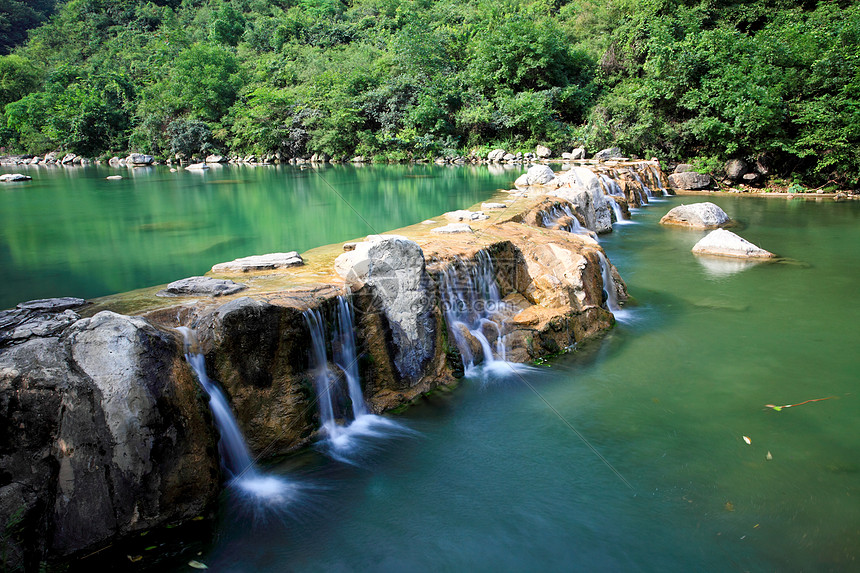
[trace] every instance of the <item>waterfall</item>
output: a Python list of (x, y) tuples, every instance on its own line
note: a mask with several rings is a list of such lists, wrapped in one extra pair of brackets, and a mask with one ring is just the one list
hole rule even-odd
[(648, 186), (644, 183), (642, 179), (635, 171), (631, 169), (631, 172), (636, 181), (639, 183), (649, 199), (653, 199), (654, 195)]
[[(577, 233), (593, 235), (590, 231), (584, 228), (577, 219), (568, 205), (561, 205), (555, 204), (547, 211), (540, 212), (544, 228), (558, 229), (573, 233)], [(566, 225), (560, 225), (558, 220), (565, 216), (570, 218), (570, 222)]]
[[(353, 307), (349, 296), (338, 296), (331, 331), (331, 363), (335, 368), (330, 367), (326, 345), (326, 324), (323, 314), (317, 309), (306, 310), (303, 315), (310, 334), (310, 370), (313, 375), (320, 415), (321, 428), (325, 437), (321, 445), (327, 453), (338, 460), (353, 464), (357, 463), (357, 458), (362, 452), (362, 439), (368, 437), (379, 437), (411, 433), (407, 427), (380, 416), (370, 414), (362, 392), (358, 368), (358, 356), (355, 336)], [(344, 408), (342, 404), (344, 381), (352, 409)]]
[(339, 296), (337, 300), (336, 328), (333, 334), (333, 346), (334, 362), (343, 372), (346, 379), (354, 417), (355, 420), (368, 413), (360, 384), (356, 348), (356, 342), (354, 334), (354, 325), (353, 306), (347, 297)]
[(186, 350), (185, 357), (195, 374), (200, 385), (209, 397), (209, 405), (220, 436), (218, 448), (222, 466), (231, 478), (230, 484), (236, 486), (245, 492), (259, 498), (266, 498), (271, 501), (283, 500), (287, 489), (287, 483), (280, 478), (261, 473), (255, 464), (229, 403), (217, 383), (210, 379), (206, 372), (204, 355), (191, 351), (196, 344), (194, 332), (189, 327), (180, 327), (176, 329), (183, 335)]
[[(480, 364), (484, 372), (503, 374), (510, 373), (514, 365), (506, 361), (506, 321), (515, 309), (511, 309), (502, 301), (495, 277), (495, 269), (488, 252), (481, 250), (476, 253), (474, 264), (470, 265), (460, 260), (455, 261), (441, 273), (441, 292), (446, 322), (460, 352), (466, 375), (478, 374)], [(480, 347), (480, 356), (476, 355), (470, 339), (476, 341)]]
[(621, 310), (618, 301), (617, 289), (614, 279), (612, 278), (610, 266), (605, 256), (602, 252), (598, 251), (597, 253), (599, 257), (604, 291), (607, 294), (606, 301), (607, 308), (614, 313)]
[(615, 215), (616, 219), (616, 223), (621, 224), (628, 224), (633, 222), (624, 218), (622, 209), (616, 200), (613, 196), (606, 196)]
[(604, 187), (607, 191), (607, 195), (624, 196), (623, 192), (620, 186), (614, 179), (607, 175), (601, 173), (599, 176), (604, 185)]
[(654, 166), (649, 166), (649, 170), (651, 173), (653, 178), (656, 182), (657, 188), (661, 191), (664, 196), (668, 196), (669, 194), (668, 190), (663, 186), (660, 176), (659, 172)]

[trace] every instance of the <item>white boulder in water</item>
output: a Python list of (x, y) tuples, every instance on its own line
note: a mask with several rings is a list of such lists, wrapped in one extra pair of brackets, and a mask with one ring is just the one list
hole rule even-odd
[(683, 226), (695, 229), (713, 229), (732, 224), (732, 222), (728, 215), (718, 206), (710, 202), (703, 202), (687, 205), (682, 205), (675, 207), (662, 217), (659, 223), (663, 225), (668, 225)]
[(716, 229), (703, 238), (692, 248), (692, 252), (699, 255), (710, 255), (726, 257), (749, 259), (761, 259), (774, 258), (776, 255), (757, 246), (734, 233), (723, 229)]
[(189, 165), (184, 168), (187, 170), (196, 171), (209, 169), (209, 166), (204, 163), (195, 163)]
[(28, 181), (32, 179), (30, 176), (19, 174), (4, 174), (0, 176), (0, 181), (5, 182), (9, 182)]

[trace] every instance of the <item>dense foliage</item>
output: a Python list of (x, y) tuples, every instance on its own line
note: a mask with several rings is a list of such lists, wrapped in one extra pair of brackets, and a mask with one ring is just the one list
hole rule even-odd
[(559, 152), (580, 143), (593, 150), (616, 143), (629, 153), (717, 163), (734, 156), (768, 162), (780, 172), (856, 185), (860, 164), (860, 7), (850, 2), (789, 2), (785, 0), (522, 0), (68, 0), (46, 25), (30, 30), (28, 41), (0, 60), (0, 107), (5, 106), (0, 146), (37, 153), (59, 148), (89, 155), (134, 150), (163, 156), (209, 152), (360, 155), (399, 159), (458, 153), (498, 146), (527, 149), (540, 142)]

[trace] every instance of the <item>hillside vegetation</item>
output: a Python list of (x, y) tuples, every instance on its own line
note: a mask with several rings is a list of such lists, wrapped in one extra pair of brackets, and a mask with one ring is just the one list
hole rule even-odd
[[(627, 0), (242, 0), (70, 0), (59, 5), (49, 22), (29, 30), (28, 40), (0, 58), (1, 146), (22, 152), (41, 153), (58, 148), (89, 156), (134, 150), (163, 157), (211, 152), (352, 155), (396, 159), (485, 151), (495, 146), (526, 150), (540, 142), (558, 153), (580, 143), (590, 150), (617, 144), (628, 154), (690, 160), (711, 168), (732, 157), (768, 161), (778, 173), (856, 186), (860, 162), (860, 6), (850, 2)], [(41, 2), (42, 14), (49, 14), (54, 2)], [(3, 36), (8, 46), (21, 41)]]

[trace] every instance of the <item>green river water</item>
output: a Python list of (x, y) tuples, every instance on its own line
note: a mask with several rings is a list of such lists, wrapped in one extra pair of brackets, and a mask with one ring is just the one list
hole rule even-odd
[[(706, 264), (689, 252), (702, 233), (660, 227), (656, 221), (673, 205), (705, 199), (679, 196), (638, 211), (633, 225), (620, 226), (600, 240), (636, 302), (611, 332), (538, 369), (493, 380), (466, 379), (452, 392), (435, 394), (395, 418), (415, 433), (368, 443), (365, 455), (351, 466), (311, 449), (266, 468), (297, 484), (296, 498), (280, 511), (252, 508), (225, 491), (219, 519), (204, 539), (143, 539), (122, 551), (149, 561), (183, 543), (188, 550), (158, 566), (186, 571), (191, 558), (221, 571), (860, 571), (860, 358), (856, 349), (860, 306), (851, 293), (860, 280), (860, 204), (740, 197), (710, 198), (743, 225), (737, 233), (788, 260), (745, 268)], [(30, 290), (3, 292), (4, 305), (48, 294), (88, 295), (76, 289), (88, 284), (96, 292), (134, 288), (206, 271), (214, 262), (269, 249), (299, 249), (367, 234), (366, 225), (335, 196), (291, 190), (309, 173), (260, 169), (238, 171), (222, 179), (269, 182), (273, 191), (235, 182), (203, 185), (190, 174), (153, 173), (143, 189), (137, 181), (104, 182), (102, 173), (63, 176), (69, 190), (38, 199), (46, 210), (89, 214), (93, 227), (67, 221), (58, 229), (53, 215), (24, 207), (24, 193), (48, 194), (38, 186), (0, 189), (3, 225), (0, 258), (7, 275)], [(392, 189), (364, 199), (356, 190), (357, 211), (383, 231), (481, 200), (514, 177), (475, 169), (376, 167), (369, 170), (326, 170), (326, 177), (346, 197), (349, 177), (367, 177), (367, 189)], [(88, 283), (88, 262), (102, 249), (112, 255), (130, 249), (135, 256), (116, 264), (139, 282), (110, 275)], [(57, 276), (68, 290), (54, 293), (44, 276)], [(58, 254), (77, 235), (85, 235), (73, 254)], [(832, 397), (776, 412), (767, 407)], [(171, 266), (180, 253), (198, 267)], [(229, 221), (208, 215), (227, 209), (236, 216)], [(396, 182), (417, 174), (404, 193)], [(234, 242), (230, 249), (211, 252), (215, 244)], [(114, 206), (129, 203), (130, 194), (139, 211)], [(56, 249), (36, 256), (47, 241)], [(24, 224), (44, 216), (44, 227)], [(208, 232), (168, 226), (191, 224)], [(259, 234), (274, 243), (254, 242)]]
[[(0, 184), (0, 267), (5, 271), (0, 289), (0, 309), (9, 308), (21, 301), (54, 296), (96, 297), (156, 285), (207, 272), (214, 264), (249, 255), (307, 249), (408, 225), (480, 201), (499, 188), (507, 188), (516, 175), (488, 171), (486, 167), (442, 168), (424, 165), (344, 165), (309, 169), (287, 166), (216, 166), (204, 172), (171, 171), (165, 167), (120, 170), (103, 167), (71, 168), (14, 168), (5, 166), (0, 172), (19, 172), (33, 176), (32, 182)], [(105, 176), (123, 174), (124, 180), (108, 181)]]

